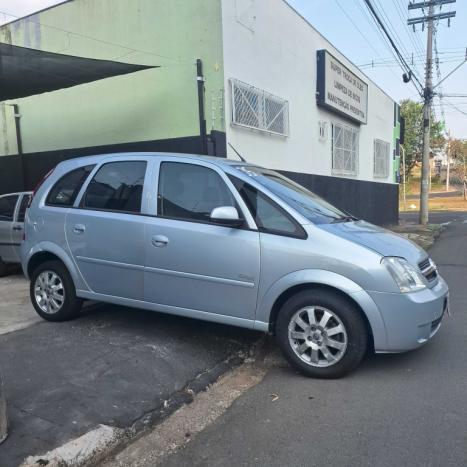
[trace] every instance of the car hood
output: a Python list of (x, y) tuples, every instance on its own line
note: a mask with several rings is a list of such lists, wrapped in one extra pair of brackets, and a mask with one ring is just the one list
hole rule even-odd
[(416, 244), (402, 236), (383, 228), (374, 225), (364, 221), (354, 221), (350, 222), (344, 222), (318, 225), (318, 227), (341, 238), (351, 241), (374, 251), (384, 256), (395, 256), (402, 257), (414, 265), (418, 265), (421, 261), (427, 257), (427, 253)]

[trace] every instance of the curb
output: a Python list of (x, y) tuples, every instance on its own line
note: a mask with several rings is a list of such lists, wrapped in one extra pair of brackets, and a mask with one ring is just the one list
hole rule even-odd
[(36, 467), (40, 466), (55, 467), (90, 467), (95, 466), (106, 458), (119, 452), (129, 443), (135, 441), (147, 431), (160, 423), (181, 407), (192, 402), (197, 394), (203, 391), (225, 374), (241, 365), (262, 346), (264, 339), (260, 339), (254, 343), (245, 352), (241, 351), (220, 362), (210, 369), (198, 375), (181, 390), (171, 395), (169, 399), (164, 401), (153, 409), (132, 422), (128, 428), (118, 428), (106, 425), (102, 425), (67, 443), (42, 455), (29, 456), (19, 467)]

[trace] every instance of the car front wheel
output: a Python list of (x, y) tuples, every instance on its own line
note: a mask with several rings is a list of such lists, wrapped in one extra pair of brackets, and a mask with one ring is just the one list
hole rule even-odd
[(42, 264), (31, 274), (30, 293), (31, 300), (36, 311), (43, 319), (50, 321), (64, 321), (74, 318), (80, 311), (82, 304), (82, 300), (76, 297), (76, 291), (72, 279), (65, 266), (59, 261), (49, 261)]
[(306, 376), (321, 378), (337, 378), (345, 375), (355, 369), (362, 360), (368, 348), (368, 330), (360, 312), (353, 303), (338, 294), (331, 291), (318, 289), (300, 292), (287, 300), (280, 311), (276, 324), (276, 337), (284, 355), (291, 365)]

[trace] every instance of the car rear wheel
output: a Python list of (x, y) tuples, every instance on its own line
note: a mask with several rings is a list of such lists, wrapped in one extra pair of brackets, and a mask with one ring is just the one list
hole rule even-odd
[(65, 266), (59, 261), (49, 261), (42, 264), (35, 269), (31, 276), (30, 289), (30, 294), (31, 300), (36, 311), (43, 319), (50, 321), (64, 321), (72, 319), (79, 313), (82, 305), (82, 300), (76, 297), (76, 293), (74, 285), (70, 275)]
[(286, 358), (292, 366), (306, 376), (321, 378), (338, 378), (347, 374), (356, 368), (364, 357), (368, 347), (368, 332), (367, 327), (360, 312), (354, 304), (337, 294), (326, 290), (309, 290), (298, 293), (286, 301), (279, 313), (276, 325), (276, 338)]

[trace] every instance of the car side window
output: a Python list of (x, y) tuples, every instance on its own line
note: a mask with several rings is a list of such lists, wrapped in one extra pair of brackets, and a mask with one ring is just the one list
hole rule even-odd
[(229, 178), (235, 186), (251, 213), (260, 231), (278, 235), (291, 236), (301, 238), (306, 238), (306, 233), (297, 221), (296, 221), (278, 205), (275, 202), (255, 188), (242, 180), (229, 174)]
[(160, 169), (158, 195), (158, 215), (162, 217), (199, 222), (210, 222), (210, 214), (215, 207), (230, 206), (236, 207), (235, 199), (232, 193), (218, 173), (211, 169), (203, 166), (193, 164), (176, 162), (162, 162)]
[(0, 221), (13, 221), (15, 208), (19, 197), (18, 195), (13, 195), (0, 198)]
[(55, 184), (49, 193), (46, 199), (46, 205), (58, 207), (70, 207), (73, 205), (80, 190), (95, 165), (87, 165), (89, 166), (80, 167), (69, 172), (61, 177)]
[(83, 208), (110, 211), (114, 211), (132, 213), (141, 213), (142, 194), (147, 163), (144, 161), (119, 161), (104, 164), (97, 172), (89, 184), (81, 204)]
[(25, 218), (25, 214), (27, 207), (28, 207), (31, 196), (30, 194), (24, 194), (22, 198), (17, 218), (17, 222), (24, 222)]

